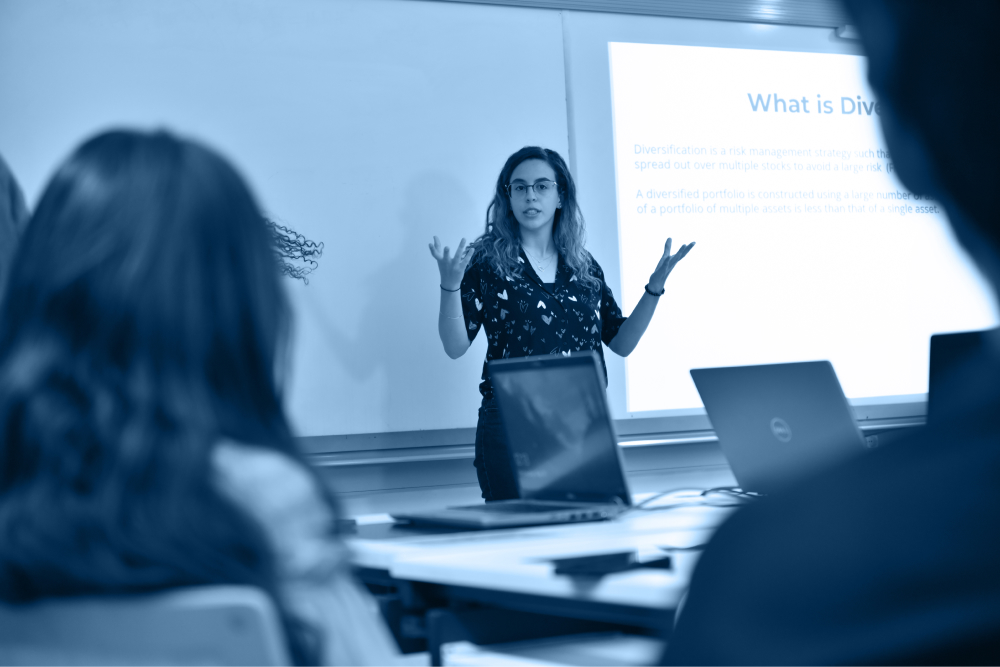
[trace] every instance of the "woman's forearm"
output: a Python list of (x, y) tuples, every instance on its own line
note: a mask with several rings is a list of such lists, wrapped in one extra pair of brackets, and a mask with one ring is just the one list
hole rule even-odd
[(668, 238), (665, 243), (663, 253), (646, 286), (646, 291), (631, 314), (621, 326), (618, 332), (608, 345), (611, 350), (621, 356), (628, 356), (635, 348), (648, 327), (660, 298), (652, 294), (663, 294), (667, 278), (678, 262), (685, 257), (694, 246), (694, 242), (682, 246), (674, 256), (670, 252), (672, 239)]
[(459, 358), (467, 351), (471, 344), (466, 330), (462, 307), (460, 291), (451, 292), (441, 289), (441, 294), (438, 325), (440, 337), (446, 354), (453, 359)]
[(635, 348), (648, 327), (660, 299), (645, 292), (629, 317), (623, 322), (618, 332), (608, 345), (611, 350), (622, 357), (628, 356)]

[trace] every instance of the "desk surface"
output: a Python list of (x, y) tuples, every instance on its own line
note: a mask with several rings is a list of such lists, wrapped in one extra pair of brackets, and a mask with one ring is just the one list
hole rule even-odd
[[(437, 531), (429, 534), (403, 530), (388, 531), (384, 527), (366, 526), (348, 540), (357, 566), (387, 571), (395, 579), (503, 592), (657, 609), (674, 608), (685, 590), (700, 551), (687, 549), (703, 544), (733, 508), (706, 506), (682, 506), (669, 509), (630, 512), (611, 521), (471, 532)], [(598, 577), (574, 577), (555, 574), (552, 559), (623, 551), (636, 550), (639, 561), (670, 554), (674, 561), (671, 570), (639, 569)]]

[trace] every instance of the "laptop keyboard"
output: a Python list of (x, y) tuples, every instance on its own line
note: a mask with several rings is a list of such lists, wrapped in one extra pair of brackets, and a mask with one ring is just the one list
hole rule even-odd
[(529, 502), (498, 502), (480, 505), (457, 507), (452, 509), (464, 509), (500, 513), (543, 513), (561, 510), (580, 509), (580, 505), (569, 505), (547, 504), (543, 505)]

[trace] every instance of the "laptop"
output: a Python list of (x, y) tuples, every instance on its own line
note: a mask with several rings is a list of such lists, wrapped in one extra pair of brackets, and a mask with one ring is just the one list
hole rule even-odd
[(624, 474), (621, 455), (607, 403), (603, 372), (596, 352), (552, 355), (490, 361), (488, 367), (519, 492), (519, 499), (450, 508), (435, 511), (393, 514), (394, 518), (419, 523), (474, 528), (496, 528), (600, 520), (614, 517), (632, 504)]
[(996, 373), (991, 355), (984, 353), (984, 336), (993, 332), (988, 330), (933, 335), (930, 340), (929, 377), (928, 388), (927, 423), (932, 426), (941, 423), (945, 417), (959, 415), (975, 403), (977, 398), (992, 396), (995, 391)]
[(865, 442), (831, 364), (827, 361), (718, 368), (694, 369), (690, 372), (727, 460), (738, 483), (744, 491), (769, 494), (805, 476), (862, 452), (866, 449)]

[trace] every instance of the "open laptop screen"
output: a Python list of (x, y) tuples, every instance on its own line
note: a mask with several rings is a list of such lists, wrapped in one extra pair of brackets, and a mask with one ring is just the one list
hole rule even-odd
[(521, 497), (530, 499), (611, 502), (616, 498), (628, 506), (630, 499), (622, 470), (618, 447), (608, 411), (602, 375), (595, 354), (569, 356), (538, 357), (490, 362), (489, 371), (499, 407), (509, 452), (516, 471)]
[(690, 370), (722, 449), (737, 481), (744, 491), (773, 493), (794, 482), (864, 452), (865, 443), (852, 410), (842, 390), (833, 367), (829, 360), (700, 369)]
[(931, 337), (930, 347), (927, 422), (931, 425), (939, 424), (950, 415), (954, 417), (969, 409), (977, 398), (991, 395), (997, 371), (992, 362), (992, 355), (985, 353), (985, 337), (991, 331), (972, 331), (947, 334), (936, 334)]

